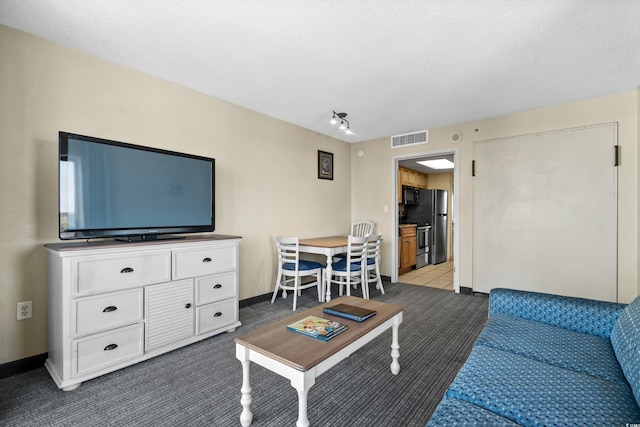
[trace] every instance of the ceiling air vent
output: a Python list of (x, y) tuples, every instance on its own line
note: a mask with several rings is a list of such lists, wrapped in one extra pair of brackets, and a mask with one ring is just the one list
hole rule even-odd
[(413, 145), (428, 143), (428, 130), (418, 132), (405, 134), (393, 136), (391, 138), (391, 147), (394, 148), (403, 147)]

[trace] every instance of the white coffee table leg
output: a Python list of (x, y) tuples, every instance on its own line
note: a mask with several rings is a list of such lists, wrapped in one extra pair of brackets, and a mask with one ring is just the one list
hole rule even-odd
[(291, 384), (297, 390), (299, 402), (298, 403), (298, 418), (296, 423), (296, 427), (307, 427), (310, 425), (307, 408), (308, 396), (309, 389), (315, 384), (315, 371), (312, 370), (301, 373), (297, 378), (292, 379)]
[(308, 427), (310, 424), (308, 417), (307, 406), (308, 390), (298, 390), (299, 408), (298, 414), (298, 418), (296, 423), (296, 427)]
[(241, 390), (242, 397), (241, 398), (241, 404), (243, 408), (240, 418), (241, 426), (246, 427), (251, 425), (253, 417), (253, 414), (250, 408), (250, 404), (252, 403), (252, 398), (251, 394), (252, 390), (250, 384), (250, 368), (249, 351), (247, 348), (236, 345), (236, 355), (242, 364), (243, 374), (243, 378)]
[(390, 367), (392, 374), (397, 375), (400, 370), (400, 366), (398, 361), (400, 353), (399, 352), (399, 346), (398, 335), (399, 321), (398, 317), (394, 317), (394, 322), (392, 326), (392, 337), (391, 352), (392, 362)]

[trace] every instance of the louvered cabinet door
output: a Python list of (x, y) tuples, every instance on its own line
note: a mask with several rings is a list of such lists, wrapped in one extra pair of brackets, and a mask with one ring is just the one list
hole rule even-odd
[(145, 316), (146, 322), (145, 351), (149, 351), (193, 336), (195, 320), (194, 288), (192, 279), (178, 281), (155, 285), (145, 286)]

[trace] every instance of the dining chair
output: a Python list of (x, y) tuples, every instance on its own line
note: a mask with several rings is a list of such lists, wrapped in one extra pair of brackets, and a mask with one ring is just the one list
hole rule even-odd
[[(322, 303), (324, 290), (323, 279), (324, 269), (325, 265), (314, 261), (299, 259), (299, 237), (283, 237), (276, 235), (275, 237), (278, 257), (278, 270), (274, 292), (272, 297), (271, 304), (275, 301), (278, 291), (282, 289), (282, 299), (287, 297), (287, 291), (293, 291), (293, 310), (296, 311), (297, 301), (297, 297), (301, 294), (301, 290), (317, 286), (318, 298)], [(301, 277), (316, 276), (316, 281), (304, 284), (301, 284)]]
[(374, 235), (367, 236), (366, 263), (366, 272), (365, 277), (366, 283), (365, 285), (367, 293), (367, 300), (369, 297), (369, 283), (376, 282), (376, 289), (379, 289), (384, 296), (385, 292), (382, 283), (380, 272), (380, 255), (382, 238), (381, 237), (381, 233)]
[[(364, 237), (372, 234), (375, 226), (375, 222), (368, 220), (360, 220), (352, 223), (351, 228), (351, 235), (358, 237)], [(334, 257), (336, 261), (340, 261), (346, 257), (346, 254), (338, 254)]]
[(365, 273), (366, 269), (367, 236), (360, 237), (348, 235), (348, 250), (345, 258), (333, 264), (332, 265), (332, 277), (327, 277), (327, 286), (334, 284), (339, 284), (339, 294), (342, 296), (344, 292), (343, 287), (347, 289), (347, 295), (350, 295), (351, 285), (361, 285), (363, 298), (368, 299), (368, 294), (366, 291), (366, 277)]
[(373, 230), (375, 226), (375, 222), (367, 220), (359, 220), (361, 221), (356, 221), (352, 223), (351, 231), (351, 235), (359, 237), (363, 237), (367, 235), (373, 235)]

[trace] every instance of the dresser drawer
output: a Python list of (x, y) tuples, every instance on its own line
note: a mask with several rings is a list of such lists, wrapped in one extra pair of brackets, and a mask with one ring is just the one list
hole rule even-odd
[(235, 300), (227, 300), (219, 303), (215, 303), (196, 308), (196, 334), (201, 334), (223, 327), (228, 324), (236, 322), (238, 318), (238, 302)]
[(106, 291), (115, 291), (132, 287), (137, 287), (147, 284), (165, 282), (171, 280), (171, 251), (157, 253), (132, 253), (125, 255), (109, 257), (105, 256), (93, 257), (87, 257), (77, 260), (73, 263), (75, 272), (74, 289), (76, 294), (80, 295), (87, 294), (93, 294)]
[(135, 323), (143, 319), (143, 289), (138, 289), (82, 298), (73, 300), (73, 306), (72, 311), (73, 321), (72, 326), (74, 335), (83, 335), (113, 329), (117, 327)]
[(173, 280), (194, 277), (213, 274), (237, 269), (237, 255), (236, 246), (217, 246), (186, 250), (180, 250), (174, 251), (174, 257)]
[(233, 272), (210, 276), (200, 277), (196, 279), (196, 305), (200, 306), (201, 305), (235, 297), (236, 293), (237, 272), (233, 271)]
[(129, 326), (79, 339), (73, 341), (72, 377), (78, 377), (91, 372), (110, 367), (143, 355), (143, 323), (138, 324)]

